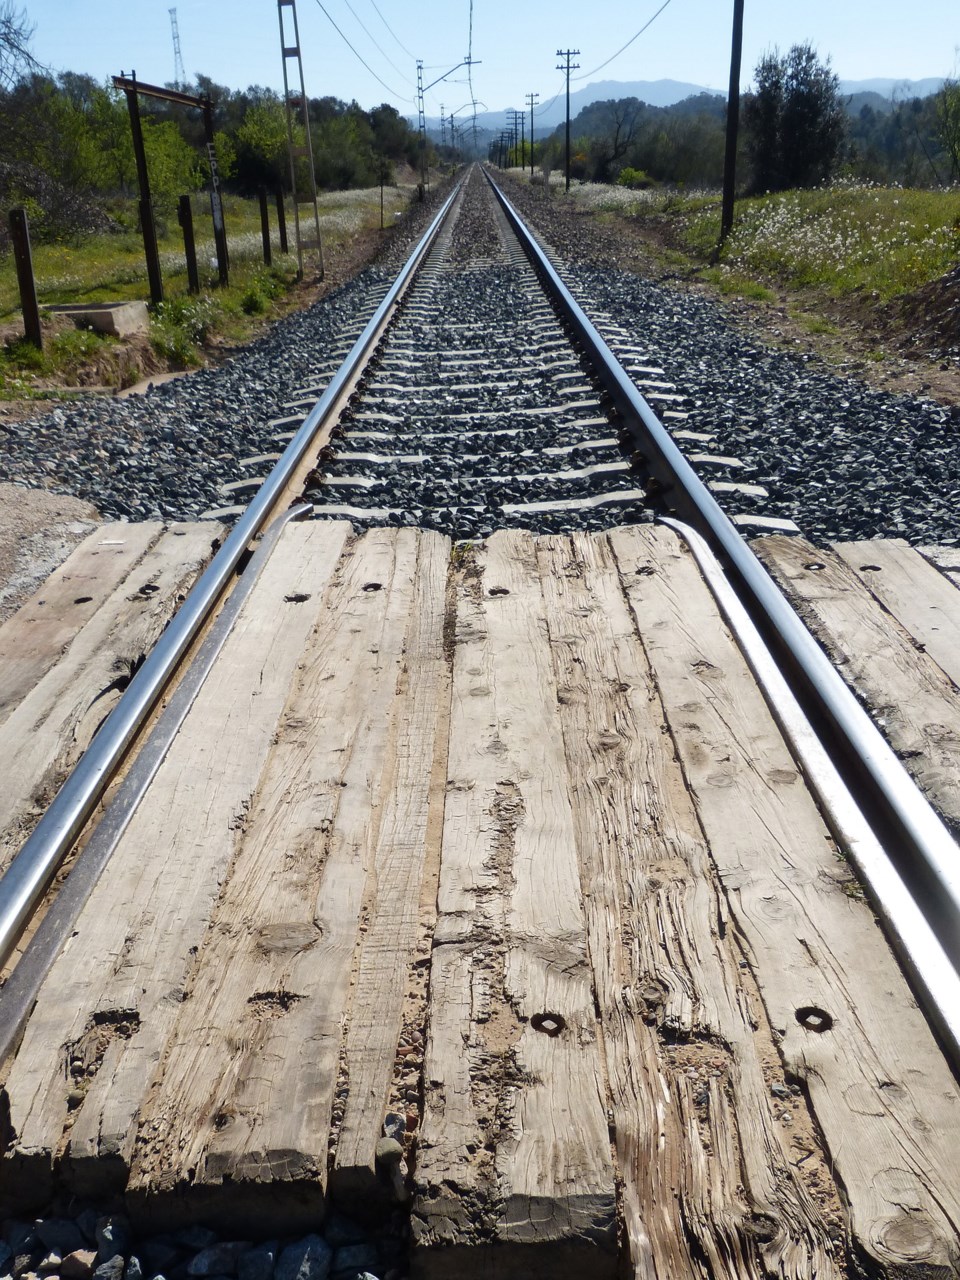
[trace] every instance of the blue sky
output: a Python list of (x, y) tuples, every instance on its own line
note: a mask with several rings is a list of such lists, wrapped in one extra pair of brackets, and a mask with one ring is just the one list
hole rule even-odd
[[(523, 105), (524, 94), (535, 91), (544, 105), (562, 86), (555, 53), (558, 48), (580, 48), (580, 88), (592, 80), (676, 79), (724, 90), (728, 75), (732, 0), (671, 0), (645, 33), (609, 65), (591, 74), (654, 15), (664, 0), (549, 0), (522, 0), (473, 0), (473, 92), (491, 110)], [(200, 71), (235, 89), (255, 83), (280, 87), (282, 80), (276, 0), (18, 0), (35, 26), (33, 53), (54, 69), (86, 72), (99, 79), (135, 68), (140, 79), (162, 83), (172, 80), (174, 67), (169, 9), (175, 4), (187, 76)], [(296, 0), (308, 93), (357, 99), (366, 108), (388, 100), (406, 115), (414, 110), (417, 56), (425, 62), (425, 84), (449, 70), (468, 53), (471, 0), (321, 0)], [(843, 80), (885, 77), (916, 79), (951, 74), (957, 67), (960, 42), (960, 2), (953, 0), (799, 0), (745, 0), (744, 84), (763, 51), (809, 39)], [(463, 69), (428, 93), (427, 114), (460, 109), (471, 97)], [(331, 24), (331, 17), (356, 50), (352, 51)]]

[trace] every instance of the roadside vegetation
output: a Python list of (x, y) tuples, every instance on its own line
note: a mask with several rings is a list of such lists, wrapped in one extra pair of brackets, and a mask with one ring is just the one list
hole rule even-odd
[[(181, 234), (177, 225), (162, 224), (159, 242), (165, 301), (151, 310), (149, 339), (133, 359), (129, 343), (75, 328), (67, 318), (50, 316), (43, 321), (48, 334), (41, 353), (19, 337), (19, 297), (12, 255), (0, 256), (0, 332), (8, 331), (7, 341), (0, 346), (0, 398), (47, 394), (43, 389), (51, 381), (63, 386), (92, 382), (121, 388), (158, 369), (183, 369), (200, 365), (215, 347), (242, 343), (263, 324), (296, 306), (303, 290), (296, 281), (297, 261), (294, 253), (281, 254), (275, 209), (271, 209), (272, 266), (264, 265), (258, 202), (233, 195), (224, 200), (230, 263), (230, 284), (220, 287), (209, 215), (200, 198), (193, 202), (201, 293), (189, 295)], [(146, 285), (143, 247), (132, 202), (114, 201), (111, 206), (117, 230), (72, 237), (69, 242), (40, 243), (33, 250), (39, 304), (131, 300), (145, 297)], [(358, 246), (374, 247), (380, 238), (380, 190), (374, 188), (324, 194), (320, 197), (321, 235), (327, 263), (354, 255)], [(384, 190), (384, 219), (387, 229), (408, 204), (412, 188), (395, 186)], [(288, 208), (288, 238), (293, 249), (293, 218)]]
[(633, 100), (593, 104), (575, 120), (570, 192), (564, 193), (562, 137), (558, 134), (544, 141), (534, 181), (576, 209), (635, 229), (665, 269), (700, 278), (723, 292), (763, 301), (787, 292), (802, 302), (855, 300), (864, 310), (907, 297), (947, 276), (960, 262), (960, 83), (950, 79), (930, 98), (888, 103), (874, 93), (844, 100), (836, 77), (807, 44), (764, 55), (754, 71), (754, 89), (743, 99), (738, 163), (739, 191), (732, 234), (720, 246), (720, 213), (725, 103), (702, 95), (668, 109), (655, 109)]

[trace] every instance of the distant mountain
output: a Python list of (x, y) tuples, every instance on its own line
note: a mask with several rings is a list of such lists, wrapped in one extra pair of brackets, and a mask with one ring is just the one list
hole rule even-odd
[(927, 97), (940, 91), (944, 79), (940, 78), (927, 78), (913, 81), (904, 79), (881, 78), (858, 81), (840, 81), (840, 89), (843, 94), (848, 95), (867, 93), (875, 93), (888, 100), (893, 99), (898, 101)]
[[(597, 101), (635, 97), (652, 106), (670, 106), (692, 95), (717, 92), (694, 84), (665, 79), (664, 80), (631, 82), (601, 81), (571, 92), (570, 101), (571, 118), (575, 117), (582, 109)], [(548, 101), (539, 105), (535, 115), (535, 129), (537, 133), (548, 132), (565, 119), (565, 95), (561, 92), (552, 103)], [(477, 113), (477, 126), (495, 134), (512, 125), (514, 111), (523, 109), (521, 104), (511, 105), (503, 110)], [(431, 117), (426, 120), (428, 130), (433, 134), (439, 132), (440, 122), (439, 117)], [(468, 118), (462, 111), (457, 118), (461, 124)], [(529, 109), (524, 115), (529, 127)]]
[[(726, 93), (691, 83), (663, 79), (631, 82), (607, 81), (596, 82), (572, 92), (570, 101), (571, 119), (594, 102), (627, 98), (636, 98), (652, 106), (662, 107), (671, 106), (693, 96), (704, 94), (725, 98)], [(913, 81), (877, 78), (863, 81), (840, 81), (841, 94), (852, 99), (847, 110), (856, 115), (863, 105), (871, 105), (876, 111), (890, 111), (894, 101), (928, 96), (939, 91), (943, 78), (930, 78)], [(562, 92), (552, 101), (540, 105), (535, 116), (535, 129), (538, 136), (551, 130), (565, 119), (565, 97)], [(486, 133), (496, 135), (513, 124), (514, 111), (522, 109), (520, 104), (500, 110), (477, 113), (477, 125)], [(430, 135), (440, 139), (440, 117), (428, 117), (426, 123)], [(465, 112), (459, 112), (457, 122), (462, 125), (469, 118)], [(525, 110), (526, 125), (529, 129), (529, 111)]]

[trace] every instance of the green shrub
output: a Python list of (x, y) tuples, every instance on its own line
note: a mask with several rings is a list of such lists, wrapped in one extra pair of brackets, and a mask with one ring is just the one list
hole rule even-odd
[(654, 181), (643, 171), (630, 167), (621, 169), (617, 179), (617, 185), (637, 190), (647, 189), (655, 185)]

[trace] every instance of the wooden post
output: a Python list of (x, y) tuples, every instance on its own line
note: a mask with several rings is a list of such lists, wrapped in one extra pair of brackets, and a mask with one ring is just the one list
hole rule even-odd
[(280, 252), (285, 255), (289, 252), (288, 246), (284, 200), (282, 187), (278, 185), (276, 189), (276, 201), (280, 246)]
[(27, 216), (24, 208), (16, 207), (9, 212), (9, 224), (13, 247), (23, 316), (25, 339), (42, 350), (42, 332), (34, 278)]
[(178, 221), (183, 231), (184, 246), (188, 280), (188, 289), (191, 294), (198, 294), (200, 290), (191, 204), (189, 195), (184, 194), (179, 198), (178, 213)]
[[(151, 201), (148, 175), (137, 94), (136, 89), (125, 90), (130, 119), (140, 195), (139, 211), (150, 290), (151, 302), (158, 304), (163, 301), (163, 288), (155, 226)], [(130, 79), (135, 80), (135, 72)]]
[(264, 263), (269, 267), (272, 263), (272, 255), (267, 194), (265, 186), (260, 186), (258, 190)]
[(204, 99), (202, 107), (206, 146), (211, 172), (211, 206), (220, 284), (225, 287), (229, 281), (229, 260), (219, 176), (214, 140), (213, 119), (213, 103), (208, 99)]
[(736, 179), (736, 160), (739, 118), (740, 94), (740, 79), (744, 0), (734, 0), (734, 13), (731, 60), (727, 113), (725, 158), (720, 239), (718, 253), (733, 226)]

